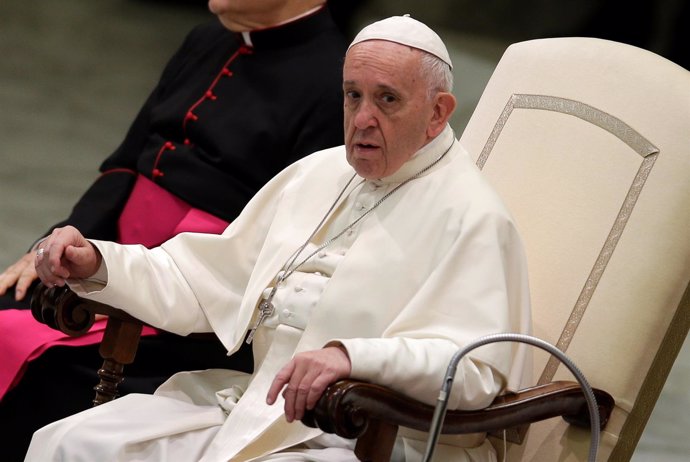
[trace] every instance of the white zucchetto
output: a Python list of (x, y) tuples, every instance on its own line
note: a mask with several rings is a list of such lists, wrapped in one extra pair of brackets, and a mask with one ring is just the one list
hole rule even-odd
[(361, 42), (369, 40), (384, 40), (405, 45), (425, 51), (437, 57), (449, 65), (452, 70), (453, 66), (449, 54), (445, 45), (439, 36), (430, 28), (421, 22), (412, 18), (408, 15), (402, 16), (393, 16), (373, 23), (363, 28), (357, 35), (347, 49)]

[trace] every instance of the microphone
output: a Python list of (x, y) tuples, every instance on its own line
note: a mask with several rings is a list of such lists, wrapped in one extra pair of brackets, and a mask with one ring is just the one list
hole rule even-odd
[(542, 349), (557, 357), (571, 372), (576, 378), (584, 392), (590, 417), (591, 436), (588, 462), (595, 462), (600, 440), (600, 429), (599, 414), (594, 393), (586, 378), (572, 360), (565, 355), (562, 351), (550, 344), (536, 337), (524, 334), (506, 333), (486, 335), (479, 338), (454, 354), (449, 363), (441, 388), (430, 426), (429, 435), (423, 461), (430, 462), (441, 432), (446, 412), (449, 397), (459, 361), (468, 353), (478, 347), (491, 343), (510, 341), (529, 344)]

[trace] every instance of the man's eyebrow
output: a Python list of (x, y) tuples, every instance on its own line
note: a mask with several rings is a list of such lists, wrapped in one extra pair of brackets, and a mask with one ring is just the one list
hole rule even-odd
[(394, 93), (399, 93), (399, 91), (395, 88), (391, 86), (383, 84), (379, 84), (378, 86), (377, 84), (377, 89), (380, 90), (388, 91)]
[[(400, 92), (395, 88), (389, 85), (383, 84), (378, 84), (376, 87), (377, 90), (382, 91), (380, 90), (387, 91), (398, 94)], [(344, 80), (343, 83), (344, 86), (356, 86), (357, 82), (353, 80)]]

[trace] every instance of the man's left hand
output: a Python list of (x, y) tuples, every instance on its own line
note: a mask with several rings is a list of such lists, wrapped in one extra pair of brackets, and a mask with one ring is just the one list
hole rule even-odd
[(282, 394), (285, 401), (284, 409), (287, 422), (299, 420), (304, 416), (305, 410), (313, 408), (328, 385), (337, 380), (348, 377), (351, 372), (351, 362), (345, 350), (339, 347), (332, 346), (321, 349), (300, 353), (294, 356), (277, 374), (272, 383), (267, 396), (267, 401), (269, 405), (274, 403), (281, 389), (285, 388)]

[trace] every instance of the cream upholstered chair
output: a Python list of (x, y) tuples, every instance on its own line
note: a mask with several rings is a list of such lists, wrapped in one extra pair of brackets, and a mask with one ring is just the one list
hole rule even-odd
[[(624, 44), (592, 38), (558, 38), (522, 42), (508, 47), (488, 84), (461, 140), (507, 203), (524, 238), (527, 252), (533, 305), (534, 335), (560, 348), (573, 359), (594, 387), (605, 389), (617, 403), (602, 436), (599, 460), (629, 460), (690, 326), (690, 72), (650, 52)], [(523, 445), (511, 445), (509, 460), (583, 460), (589, 440), (585, 431), (571, 428), (558, 418), (533, 424)], [(538, 384), (570, 376), (568, 371), (539, 352), (535, 352), (535, 378)]]
[[(690, 72), (653, 53), (624, 44), (592, 38), (552, 38), (512, 44), (500, 60), (460, 140), (508, 204), (526, 243), (533, 305), (534, 335), (563, 350), (585, 375), (591, 385), (612, 394), (616, 404), (601, 435), (598, 460), (624, 461), (630, 458), (689, 328), (690, 318)], [(512, 432), (521, 444), (508, 443), (508, 461), (586, 461), (590, 440), (589, 429), (569, 425), (565, 420), (550, 418)], [(371, 425), (387, 424), (409, 426), (414, 421), (409, 415), (396, 421), (401, 404), (394, 404), (383, 410), (369, 410), (382, 404), (380, 396), (345, 399), (348, 389), (339, 385), (328, 392), (316, 412), (316, 424), (336, 431), (326, 420), (346, 414), (362, 429), (368, 417)], [(537, 385), (573, 378), (569, 371), (541, 350), (535, 350), (534, 380)], [(486, 418), (488, 431), (497, 428), (492, 419)], [(347, 401), (346, 406), (335, 408), (336, 401)], [(482, 416), (468, 415), (468, 421)]]

